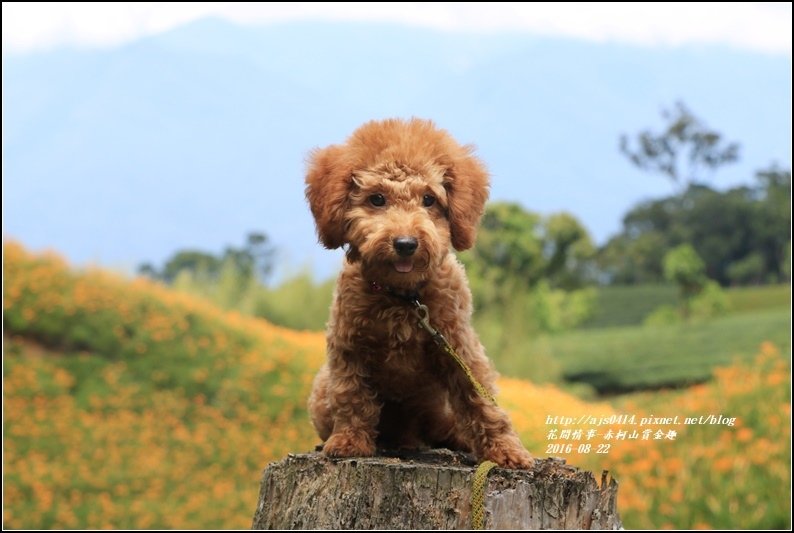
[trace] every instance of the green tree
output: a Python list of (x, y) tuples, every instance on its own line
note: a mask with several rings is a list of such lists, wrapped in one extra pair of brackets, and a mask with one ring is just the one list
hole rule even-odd
[(791, 278), (785, 269), (789, 251), (787, 247), (791, 240), (791, 171), (781, 169), (774, 164), (769, 167), (756, 173), (756, 179), (758, 184), (756, 209), (753, 219), (753, 236), (756, 249), (763, 259), (763, 269), (766, 277), (765, 281)]
[(707, 275), (724, 285), (729, 283), (728, 269), (732, 263), (752, 254), (756, 246), (754, 230), (754, 221), (756, 210), (753, 190), (747, 187), (738, 187), (725, 192), (719, 192), (704, 186), (698, 186), (684, 195), (682, 208), (679, 213), (683, 239), (687, 242), (691, 242), (705, 262)]
[(269, 242), (268, 236), (260, 232), (252, 232), (247, 235), (245, 245), (241, 248), (227, 247), (223, 255), (222, 262), (228, 261), (232, 263), (239, 274), (246, 278), (254, 276), (261, 281), (265, 282), (272, 272), (275, 255), (275, 249)]
[(545, 262), (543, 256), (543, 243), (541, 239), (541, 217), (524, 209), (516, 203), (499, 202), (488, 205), (484, 214), (476, 243), (468, 255), (470, 268), (478, 275), (499, 286), (511, 285), (511, 291), (515, 288), (529, 288), (539, 281), (545, 270)]
[(786, 245), (781, 266), (781, 271), (783, 279), (789, 281), (791, 280), (791, 272), (792, 244), (790, 239)]
[(790, 172), (774, 170), (761, 171), (754, 186), (740, 186), (722, 192), (701, 184), (691, 184), (679, 194), (638, 204), (624, 216), (622, 231), (607, 242), (598, 252), (598, 264), (604, 281), (611, 283), (637, 283), (663, 281), (663, 258), (668, 251), (682, 243), (690, 243), (705, 263), (707, 276), (723, 285), (734, 283), (765, 283), (787, 278), (783, 266), (786, 255), (786, 245), (790, 239)]
[(580, 288), (590, 281), (592, 257), (595, 251), (586, 229), (575, 217), (566, 213), (558, 213), (545, 217), (527, 210), (515, 203), (497, 202), (487, 206), (475, 246), (460, 256), (466, 266), (479, 318), (478, 326), (482, 327), (486, 344), (492, 349), (507, 353), (515, 347), (517, 332), (536, 331), (557, 331), (575, 326), (587, 317), (592, 309), (593, 291)]
[(727, 274), (733, 284), (759, 284), (764, 282), (764, 271), (765, 269), (763, 256), (758, 252), (754, 252), (749, 255), (741, 259), (730, 264), (727, 270)]
[(705, 264), (705, 275), (721, 284), (772, 282), (785, 278), (786, 245), (791, 239), (790, 224), (790, 172), (774, 165), (757, 173), (755, 186), (736, 187), (722, 193), (702, 183), (704, 172), (710, 172), (739, 159), (739, 143), (726, 141), (720, 133), (709, 128), (682, 103), (677, 101), (673, 109), (661, 112), (666, 123), (661, 131), (644, 130), (632, 137), (620, 136), (620, 151), (638, 168), (665, 175), (681, 187), (677, 194), (637, 205), (624, 217), (622, 231), (607, 242), (597, 253), (599, 278), (608, 283), (640, 283), (664, 280), (664, 256), (677, 246), (689, 242)]
[(666, 279), (676, 284), (679, 290), (680, 308), (683, 316), (688, 317), (690, 310), (691, 302), (703, 289), (708, 279), (705, 273), (705, 264), (691, 245), (687, 244), (682, 244), (669, 251), (664, 258), (664, 274)]
[(592, 263), (595, 253), (595, 247), (586, 229), (579, 220), (570, 214), (564, 212), (550, 215), (543, 222), (543, 233), (542, 238), (544, 249), (545, 265), (545, 275), (551, 286), (569, 290), (579, 288), (592, 279)]
[(737, 160), (739, 156), (739, 144), (734, 142), (725, 143), (720, 133), (710, 129), (679, 100), (672, 110), (663, 110), (662, 115), (667, 124), (660, 133), (646, 130), (637, 133), (633, 141), (625, 134), (620, 137), (620, 151), (636, 166), (642, 169), (660, 173), (683, 186), (701, 180), (700, 174), (704, 169), (712, 171), (723, 165)]
[(150, 264), (140, 265), (139, 272), (169, 284), (178, 290), (202, 297), (225, 309), (233, 309), (242, 313), (256, 316), (293, 329), (322, 329), (327, 318), (333, 289), (335, 283), (333, 279), (320, 282), (315, 281), (308, 270), (296, 274), (281, 281), (279, 285), (271, 287), (264, 283), (273, 270), (275, 250), (264, 233), (252, 232), (247, 235), (244, 245), (240, 247), (228, 247), (219, 255), (193, 250), (185, 250), (174, 253), (159, 271)]
[(574, 289), (587, 283), (591, 276), (591, 261), (595, 253), (595, 248), (585, 227), (573, 216), (567, 213), (558, 213), (545, 217), (526, 210), (517, 203), (497, 202), (488, 205), (473, 249), (461, 256), (473, 277), (482, 279), (488, 284), (504, 288), (504, 294), (507, 298), (515, 290), (531, 289), (543, 280), (553, 288)]
[(259, 232), (251, 232), (246, 237), (245, 243), (241, 248), (227, 247), (222, 254), (218, 255), (203, 251), (190, 249), (177, 251), (166, 260), (161, 270), (157, 270), (151, 263), (145, 263), (139, 266), (138, 272), (154, 279), (158, 279), (168, 284), (173, 284), (181, 272), (189, 272), (194, 283), (204, 283), (218, 280), (221, 276), (225, 276), (227, 286), (230, 272), (244, 280), (254, 277), (263, 284), (272, 272), (275, 255), (275, 249), (270, 243), (266, 234)]
[(201, 278), (214, 279), (218, 275), (222, 263), (221, 259), (209, 253), (197, 250), (183, 250), (175, 253), (165, 262), (161, 271), (156, 274), (156, 278), (168, 284), (172, 284), (181, 271), (186, 271), (192, 273), (194, 277)]
[(637, 284), (658, 282), (663, 279), (662, 264), (663, 258), (669, 246), (668, 236), (660, 231), (651, 230), (639, 233), (633, 236), (625, 231), (617, 236), (613, 236), (598, 252), (596, 261), (599, 269), (602, 274), (601, 281), (610, 284)]

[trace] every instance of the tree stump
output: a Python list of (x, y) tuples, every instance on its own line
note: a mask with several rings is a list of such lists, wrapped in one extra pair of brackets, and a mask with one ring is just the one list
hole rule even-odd
[[(289, 456), (280, 462), (270, 464), (264, 471), (252, 529), (471, 529), (471, 503), (472, 481), (476, 465), (471, 456), (446, 450), (433, 450), (425, 452), (407, 453), (379, 451), (383, 455), (367, 458), (330, 459), (317, 452)], [(533, 470), (520, 471), (496, 468), (489, 473), (485, 488), (485, 529), (622, 529), (616, 507), (618, 483), (603, 472), (600, 487), (591, 473), (568, 466), (562, 458), (537, 459)]]

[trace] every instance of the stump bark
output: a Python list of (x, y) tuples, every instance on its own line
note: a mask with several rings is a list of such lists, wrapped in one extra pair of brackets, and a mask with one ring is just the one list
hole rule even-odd
[[(445, 450), (433, 450), (419, 453), (380, 452), (381, 456), (366, 458), (330, 459), (319, 453), (292, 455), (277, 463), (270, 464), (264, 471), (252, 529), (471, 529), (471, 489), (476, 463), (470, 456)], [(485, 486), (485, 529), (622, 529), (616, 506), (618, 483), (603, 472), (600, 487), (591, 473), (565, 464), (564, 459), (537, 459), (533, 470), (518, 471), (498, 468), (491, 470)]]

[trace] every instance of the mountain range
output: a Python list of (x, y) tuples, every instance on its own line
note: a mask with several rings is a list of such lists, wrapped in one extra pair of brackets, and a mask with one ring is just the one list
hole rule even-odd
[(672, 193), (676, 187), (664, 178), (636, 170), (618, 151), (618, 136), (663, 125), (659, 112), (680, 100), (711, 127), (742, 145), (740, 161), (707, 178), (719, 188), (751, 182), (755, 171), (774, 163), (791, 168), (791, 57), (712, 46), (656, 48), (533, 36), (519, 33), (487, 34), (445, 32), (388, 24), (328, 22), (294, 22), (254, 27), (208, 18), (114, 48), (98, 49), (61, 48), (47, 52), (3, 54), (3, 232), (33, 248), (53, 247), (77, 263), (96, 263), (129, 271), (143, 261), (159, 263), (176, 249), (197, 248), (220, 253), (225, 245), (241, 245), (248, 230), (265, 231), (278, 248), (282, 272), (308, 265), (322, 278), (334, 272), (342, 255), (321, 250), (303, 197), (305, 160), (311, 148), (341, 142), (366, 120), (397, 116), (430, 118), (462, 142), (475, 144), (492, 174), (492, 199), (515, 201), (541, 214), (565, 210), (577, 215), (599, 244), (619, 229), (622, 216), (637, 201)]

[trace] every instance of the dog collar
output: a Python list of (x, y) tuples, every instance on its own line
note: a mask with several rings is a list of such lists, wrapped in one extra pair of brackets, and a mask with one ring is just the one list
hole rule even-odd
[(398, 299), (402, 300), (407, 303), (412, 304), (419, 301), (420, 295), (419, 290), (424, 287), (426, 283), (422, 284), (415, 289), (411, 290), (402, 290), (386, 285), (382, 285), (372, 280), (369, 284), (371, 292), (376, 293), (383, 293)]

